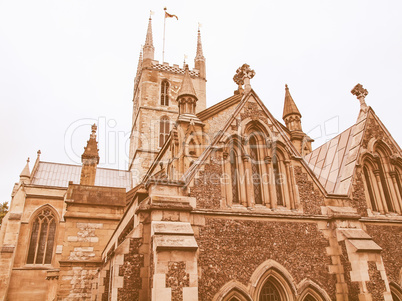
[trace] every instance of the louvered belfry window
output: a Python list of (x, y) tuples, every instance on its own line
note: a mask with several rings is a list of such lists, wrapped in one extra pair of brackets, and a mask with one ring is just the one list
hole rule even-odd
[(27, 264), (51, 264), (52, 257), (56, 230), (56, 223), (55, 218), (53, 214), (50, 209), (43, 209), (37, 216), (33, 222), (31, 236), (28, 253)]
[(169, 97), (168, 93), (169, 85), (168, 81), (164, 80), (161, 85), (161, 105), (166, 106), (170, 105), (169, 104)]

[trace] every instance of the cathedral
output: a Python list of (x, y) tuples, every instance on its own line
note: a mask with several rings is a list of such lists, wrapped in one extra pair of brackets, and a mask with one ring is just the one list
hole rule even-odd
[(12, 190), (10, 209), (0, 227), (0, 300), (60, 300), (247, 301), (369, 301), (373, 300), (402, 301), (402, 150), (372, 108), (366, 104), (367, 90), (359, 83), (351, 91), (361, 105), (355, 123), (325, 144), (313, 150), (312, 140), (303, 130), (301, 113), (291, 95), (290, 88), (285, 85), (282, 120), (276, 119), (250, 85), (255, 73), (248, 64), (239, 65), (234, 77), (236, 91), (228, 91), (227, 98), (210, 107), (206, 108), (206, 64), (199, 30), (193, 68), (155, 61), (151, 17), (134, 82), (132, 124), (130, 139), (129, 165), (125, 171), (98, 167), (99, 159), (97, 125), (93, 125), (79, 166), (42, 161), (39, 150), (31, 171), (28, 162)]

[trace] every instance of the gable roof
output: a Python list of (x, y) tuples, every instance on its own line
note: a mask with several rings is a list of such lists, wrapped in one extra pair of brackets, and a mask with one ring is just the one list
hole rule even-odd
[(236, 94), (232, 96), (222, 101), (221, 101), (214, 105), (196, 114), (197, 117), (202, 121), (203, 121), (211, 117), (225, 109), (231, 107), (231, 106), (240, 102), (243, 96), (242, 94)]
[(182, 178), (185, 187), (189, 184), (195, 175), (197, 171), (204, 163), (207, 159), (213, 149), (217, 148), (217, 144), (224, 134), (230, 125), (243, 108), (247, 101), (252, 95), (255, 100), (260, 106), (276, 128), (279, 132), (283, 138), (290, 153), (297, 158), (300, 158), (300, 155), (290, 141), (287, 135), (283, 129), (281, 124), (274, 118), (254, 91), (255, 90), (251, 90), (248, 94), (242, 94), (242, 98), (232, 115), (222, 127), (222, 129), (219, 134), (216, 135), (211, 143), (189, 169), (185, 173)]
[(349, 194), (356, 166), (357, 165), (362, 146), (364, 136), (366, 132), (369, 117), (372, 116), (387, 136), (388, 136), (399, 152), (401, 151), (398, 145), (370, 106), (367, 111), (360, 111), (358, 119), (354, 125), (343, 132), (304, 157), (304, 159), (317, 177), (328, 193), (335, 194)]
[[(61, 187), (68, 187), (69, 180), (76, 184), (80, 184), (81, 171), (82, 165), (77, 165), (63, 164), (59, 163), (45, 162), (40, 161), (36, 170), (32, 177), (31, 184), (37, 185)], [(95, 186), (101, 186), (122, 188), (131, 189), (131, 183), (130, 172), (122, 170), (100, 168), (96, 168)]]

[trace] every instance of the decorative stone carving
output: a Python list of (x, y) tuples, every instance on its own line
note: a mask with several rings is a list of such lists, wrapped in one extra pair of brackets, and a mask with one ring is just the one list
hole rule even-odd
[(255, 75), (255, 71), (251, 69), (249, 65), (248, 64), (244, 64), (236, 70), (236, 74), (234, 75), (233, 79), (238, 86), (241, 91), (243, 83), (245, 86), (244, 88), (246, 93), (251, 90), (250, 79), (252, 79)]
[(365, 102), (365, 98), (368, 94), (368, 92), (366, 88), (365, 90), (361, 84), (357, 84), (351, 91), (352, 94), (355, 95), (360, 102), (361, 109), (366, 109), (367, 107), (366, 103)]

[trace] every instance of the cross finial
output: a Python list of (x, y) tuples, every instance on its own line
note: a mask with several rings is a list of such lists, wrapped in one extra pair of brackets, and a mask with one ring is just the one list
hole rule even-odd
[(360, 102), (361, 109), (366, 109), (367, 107), (366, 103), (365, 102), (365, 98), (368, 94), (368, 92), (366, 88), (365, 90), (361, 84), (357, 84), (351, 91), (352, 94), (355, 95)]
[(233, 78), (236, 84), (239, 84), (239, 90), (244, 83), (245, 87), (245, 91), (247, 92), (251, 90), (250, 79), (252, 79), (255, 75), (255, 71), (251, 69), (249, 65), (248, 64), (244, 64), (236, 70), (236, 73)]

